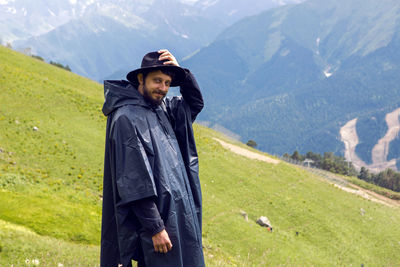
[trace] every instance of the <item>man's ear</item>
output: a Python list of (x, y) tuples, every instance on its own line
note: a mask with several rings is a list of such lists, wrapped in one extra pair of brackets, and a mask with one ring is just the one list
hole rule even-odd
[(143, 83), (143, 75), (144, 74), (141, 73), (137, 74), (137, 78), (140, 85), (144, 84)]

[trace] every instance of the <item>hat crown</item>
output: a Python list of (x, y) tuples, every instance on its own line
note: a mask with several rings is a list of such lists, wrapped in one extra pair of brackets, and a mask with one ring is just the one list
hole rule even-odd
[(153, 67), (164, 66), (166, 66), (162, 63), (166, 60), (163, 61), (160, 61), (159, 58), (160, 54), (157, 52), (150, 52), (144, 56), (141, 64), (141, 68)]

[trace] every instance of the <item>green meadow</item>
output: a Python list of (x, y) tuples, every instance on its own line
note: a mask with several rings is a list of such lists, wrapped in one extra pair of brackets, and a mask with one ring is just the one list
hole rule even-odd
[[(102, 85), (51, 65), (0, 46), (0, 266), (35, 266), (32, 260), (37, 260), (40, 266), (99, 266), (102, 180), (106, 118), (102, 115), (103, 93)], [(283, 162), (275, 165), (239, 156), (223, 148), (214, 137), (246, 147), (206, 127), (195, 125), (195, 131), (200, 163), (200, 175), (203, 193), (203, 237), (207, 266), (362, 266), (400, 266), (400, 209), (386, 206), (340, 190), (314, 174)], [(254, 223), (259, 216), (268, 216), (274, 230), (270, 232)], [(248, 215), (248, 222), (240, 215), (244, 210)]]

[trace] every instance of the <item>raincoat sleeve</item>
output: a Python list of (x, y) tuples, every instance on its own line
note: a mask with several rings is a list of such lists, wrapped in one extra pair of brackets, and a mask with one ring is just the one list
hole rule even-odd
[(134, 125), (134, 122), (125, 115), (117, 117), (113, 126), (112, 137), (113, 153), (114, 157), (113, 161), (115, 165), (115, 182), (117, 191), (116, 202), (117, 206), (122, 205), (145, 198), (157, 196), (152, 170), (143, 146), (140, 140), (140, 131), (139, 133)]
[(184, 69), (186, 74), (186, 78), (185, 79), (180, 86), (180, 92), (183, 97), (175, 97), (171, 99), (167, 102), (167, 106), (169, 110), (168, 112), (170, 115), (178, 113), (177, 109), (182, 109), (182, 104), (187, 106), (183, 107), (186, 111), (190, 111), (191, 122), (194, 122), (197, 116), (203, 108), (204, 106), (203, 98), (201, 93), (200, 88), (194, 76), (188, 69)]
[(157, 207), (153, 199), (149, 198), (139, 200), (132, 202), (132, 209), (136, 216), (140, 222), (141, 226), (152, 236), (160, 232), (165, 228), (164, 223), (160, 215)]

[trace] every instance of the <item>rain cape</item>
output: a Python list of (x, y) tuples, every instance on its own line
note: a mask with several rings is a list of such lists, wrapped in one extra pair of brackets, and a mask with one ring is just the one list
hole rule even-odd
[[(198, 158), (193, 134), (192, 123), (203, 106), (203, 100), (198, 86), (192, 74), (186, 69), (186, 77), (180, 89), (182, 96), (164, 99), (161, 105), (153, 106), (146, 101), (133, 84), (126, 81), (104, 81), (105, 99), (103, 112), (107, 117), (103, 191), (102, 229), (101, 238), (101, 267), (131, 266), (131, 259), (144, 261), (147, 266), (186, 266), (195, 267), (204, 265), (201, 235), (201, 192), (198, 171)], [(172, 250), (165, 254), (155, 252), (150, 234), (142, 229), (131, 208), (131, 202), (149, 197), (153, 198), (163, 220), (173, 246)]]

